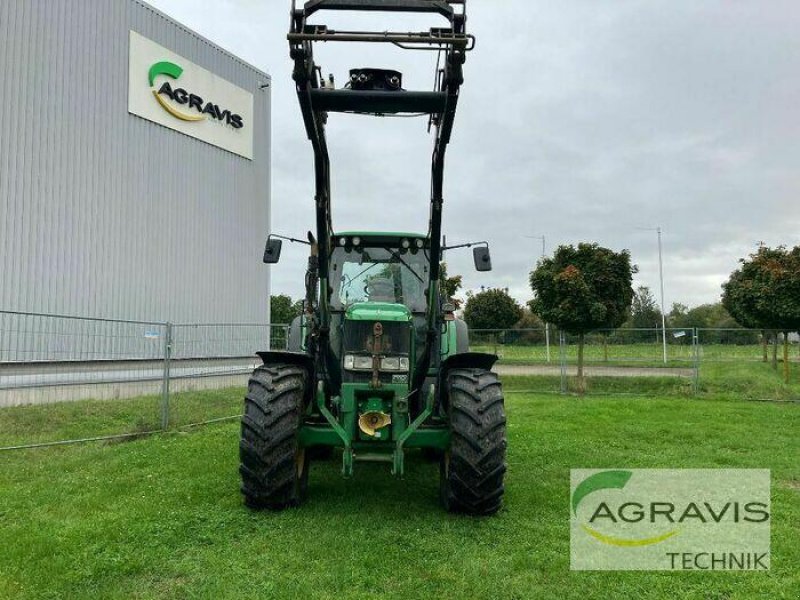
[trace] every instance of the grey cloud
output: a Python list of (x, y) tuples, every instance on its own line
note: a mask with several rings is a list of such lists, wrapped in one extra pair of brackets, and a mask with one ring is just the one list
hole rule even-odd
[[(450, 241), (490, 240), (495, 270), (487, 275), (473, 272), (469, 252), (451, 252), (447, 259), (452, 273), (463, 273), (466, 287), (503, 286), (522, 300), (529, 298), (527, 275), (540, 255), (540, 242), (524, 236), (546, 234), (549, 252), (558, 244), (593, 240), (617, 249), (628, 248), (641, 269), (636, 281), (658, 290), (656, 235), (639, 227), (664, 227), (666, 302), (703, 303), (717, 300), (721, 282), (757, 242), (796, 245), (800, 228), (800, 143), (800, 77), (800, 4), (794, 1), (582, 1), (552, 2), (472, 0), (469, 27), (478, 37), (478, 47), (470, 57), (446, 178), (445, 230)], [(288, 2), (224, 1), (214, 11), (198, 11), (196, 1), (152, 0), (152, 4), (273, 75), (273, 226), (276, 231), (298, 234), (313, 225), (312, 161), (293, 91), (285, 39)], [(396, 119), (370, 123), (361, 118), (332, 116), (329, 129), (333, 166), (335, 223), (344, 227), (425, 230), (428, 211), (430, 140), (422, 120)], [(320, 61), (342, 81), (350, 66), (393, 66), (405, 71), (408, 84), (430, 85), (433, 58), (426, 54), (325, 48)], [(273, 270), (273, 290), (300, 295), (304, 248), (287, 248), (286, 259)], [(346, 17), (338, 14), (331, 24), (341, 25)]]

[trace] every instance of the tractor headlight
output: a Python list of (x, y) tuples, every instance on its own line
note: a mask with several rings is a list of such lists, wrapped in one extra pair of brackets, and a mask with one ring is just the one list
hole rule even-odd
[(381, 366), (381, 371), (407, 372), (409, 369), (409, 361), (407, 357), (386, 357), (382, 359)]
[(372, 369), (372, 357), (368, 356), (355, 356), (354, 365), (354, 369), (359, 370), (368, 370)]
[(354, 246), (360, 246), (361, 242), (361, 238), (357, 236), (352, 238), (352, 242)]
[[(345, 370), (368, 371), (372, 370), (373, 366), (373, 360), (371, 356), (364, 356), (349, 354), (344, 355), (343, 365)], [(409, 361), (408, 357), (385, 357), (381, 359), (380, 371), (395, 372), (407, 372), (409, 369)]]
[(381, 370), (390, 371), (395, 371), (399, 370), (399, 357), (387, 357), (382, 359), (381, 364)]
[(345, 354), (343, 363), (346, 370), (372, 370), (372, 356), (362, 356), (349, 354)]

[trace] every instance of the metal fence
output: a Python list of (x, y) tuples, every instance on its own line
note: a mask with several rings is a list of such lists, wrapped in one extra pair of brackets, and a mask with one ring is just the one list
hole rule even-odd
[(222, 390), (246, 385), (248, 375), (260, 361), (254, 351), (286, 347), (287, 326), (259, 324), (181, 324), (77, 317), (47, 314), (0, 311), (0, 448), (64, 442), (64, 431), (71, 432), (70, 440), (133, 437), (155, 431), (235, 417), (240, 411), (239, 401), (235, 403)]
[[(0, 449), (87, 439), (115, 439), (239, 417), (242, 395), (229, 390), (245, 387), (249, 372), (261, 362), (254, 354), (257, 349), (286, 349), (288, 326), (259, 324), (178, 324), (0, 311)], [(550, 328), (470, 331), (471, 350), (496, 353), (500, 358), (496, 368), (505, 377), (520, 377), (523, 385), (514, 384), (513, 389), (566, 394), (579, 392), (591, 395), (682, 396), (761, 400), (800, 401), (800, 345), (793, 343), (787, 363), (791, 383), (784, 383), (781, 338), (768, 333), (739, 329), (666, 329), (624, 329), (591, 332), (583, 337), (584, 389), (579, 389), (577, 374), (579, 337)]]
[(790, 382), (784, 382), (783, 340), (781, 334), (742, 329), (667, 328), (665, 336), (661, 329), (622, 329), (593, 331), (583, 337), (584, 390), (579, 390), (577, 375), (580, 337), (551, 327), (547, 329), (475, 330), (470, 332), (470, 349), (494, 353), (500, 357), (497, 370), (505, 376), (526, 376), (532, 390), (565, 394), (579, 392), (595, 395), (612, 394), (628, 394), (640, 396), (676, 396), (694, 397), (701, 395), (714, 398), (777, 401), (800, 401), (800, 343), (791, 342), (786, 366)]

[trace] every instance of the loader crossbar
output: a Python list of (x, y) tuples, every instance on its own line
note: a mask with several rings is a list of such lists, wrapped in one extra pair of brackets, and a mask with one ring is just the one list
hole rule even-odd
[(317, 109), (327, 112), (350, 112), (384, 114), (411, 113), (425, 113), (432, 114), (441, 113), (445, 106), (446, 94), (439, 92), (390, 92), (368, 91), (334, 90), (311, 90), (311, 101)]
[(465, 5), (464, 0), (311, 0), (305, 3), (304, 11), (307, 17), (320, 10), (374, 11), (397, 12), (436, 13), (451, 19), (455, 13), (453, 5)]

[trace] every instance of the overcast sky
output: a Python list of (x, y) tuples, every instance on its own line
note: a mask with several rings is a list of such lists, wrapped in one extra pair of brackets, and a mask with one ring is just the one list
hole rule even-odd
[[(800, 239), (800, 8), (798, 0), (560, 0), (470, 0), (468, 29), (478, 37), (477, 49), (470, 54), (445, 177), (444, 231), (449, 243), (487, 239), (491, 245), (494, 271), (476, 274), (468, 249), (447, 255), (450, 273), (463, 273), (466, 288), (505, 286), (521, 301), (530, 298), (527, 276), (541, 253), (541, 240), (526, 236), (545, 236), (548, 254), (558, 245), (592, 240), (617, 250), (628, 248), (640, 270), (635, 282), (658, 292), (657, 233), (645, 229), (662, 226), (667, 311), (674, 301), (695, 305), (719, 300), (720, 284), (757, 243), (797, 245)], [(291, 79), (287, 42), (289, 0), (149, 0), (154, 6), (272, 76), (273, 112), (272, 231), (298, 237), (314, 225), (312, 153), (305, 136)], [(334, 228), (427, 231), (431, 139), (424, 119), (385, 119), (332, 115), (328, 129), (332, 159)], [(431, 89), (436, 54), (347, 44), (322, 48), (317, 61), (342, 84), (351, 66), (397, 68), (405, 73), (404, 88)], [(272, 292), (301, 296), (306, 247), (286, 245), (280, 265), (272, 267)], [(438, 20), (321, 13), (315, 23), (403, 30), (440, 25)]]

